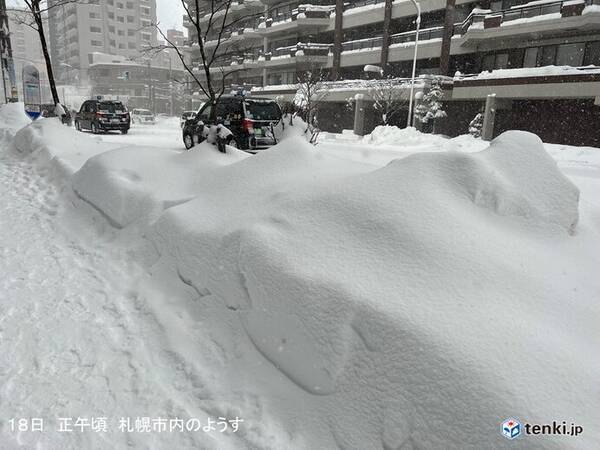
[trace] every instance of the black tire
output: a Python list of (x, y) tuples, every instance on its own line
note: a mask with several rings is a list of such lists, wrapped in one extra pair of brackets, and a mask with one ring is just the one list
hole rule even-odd
[(184, 144), (187, 150), (189, 150), (194, 147), (195, 143), (194, 142), (193, 136), (190, 134), (185, 134), (183, 137)]
[(226, 141), (226, 145), (230, 146), (236, 149), (241, 149), (241, 147), (233, 135), (231, 135), (227, 137)]
[(79, 121), (75, 121), (75, 126), (76, 130), (81, 132), (82, 131)]
[(129, 129), (121, 129), (121, 134), (125, 135), (126, 134), (128, 133)]
[(98, 134), (99, 132), (98, 125), (97, 127), (96, 123), (92, 121), (90, 127), (92, 133), (94, 134)]

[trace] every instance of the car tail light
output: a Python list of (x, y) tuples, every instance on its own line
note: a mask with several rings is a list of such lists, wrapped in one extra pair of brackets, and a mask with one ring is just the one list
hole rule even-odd
[(248, 119), (243, 119), (242, 122), (242, 128), (249, 133), (252, 134), (254, 133), (254, 123), (252, 120)]

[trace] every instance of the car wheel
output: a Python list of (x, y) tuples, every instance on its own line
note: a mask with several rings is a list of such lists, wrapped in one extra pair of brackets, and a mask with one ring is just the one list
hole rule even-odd
[(91, 132), (94, 134), (98, 134), (98, 128), (95, 122), (92, 122), (91, 125)]
[(123, 129), (122, 128), (121, 133), (125, 135), (126, 134), (128, 133), (128, 129)]
[(77, 131), (81, 131), (81, 127), (79, 121), (75, 121), (75, 127)]
[(187, 150), (191, 149), (194, 145), (194, 140), (191, 134), (185, 134), (183, 138), (184, 142), (184, 144)]
[(229, 136), (226, 141), (226, 143), (227, 145), (237, 149), (240, 149), (240, 146), (234, 136)]

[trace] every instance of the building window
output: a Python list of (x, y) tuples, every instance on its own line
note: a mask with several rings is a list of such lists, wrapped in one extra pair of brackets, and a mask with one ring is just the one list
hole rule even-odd
[(585, 45), (584, 43), (575, 43), (571, 44), (567, 44), (559, 45), (556, 55), (556, 65), (561, 66), (568, 66), (577, 67), (582, 65), (583, 61)]
[(508, 66), (509, 54), (507, 53), (498, 53), (500, 54), (496, 54), (494, 69), (506, 69)]
[(130, 30), (132, 29), (128, 30), (127, 34), (129, 35), (127, 36), (135, 36), (135, 30)]
[(538, 54), (538, 48), (536, 47), (526, 48), (525, 51), (523, 63), (523, 67), (528, 68), (536, 67)]
[(127, 16), (127, 23), (133, 23), (134, 21), (134, 17), (132, 16)]
[(137, 47), (135, 42), (129, 42), (128, 44), (128, 48), (131, 49), (136, 49)]
[(114, 19), (115, 16), (113, 12), (108, 12), (108, 16), (110, 19)]
[(495, 59), (495, 55), (493, 54), (488, 54), (483, 57), (481, 70), (484, 71), (491, 71), (494, 69)]
[(97, 47), (101, 47), (103, 45), (102, 41), (92, 40), (91, 42), (91, 46)]
[(600, 41), (594, 41), (592, 42), (588, 42), (586, 45), (584, 63), (584, 65), (600, 65)]
[(538, 53), (538, 66), (545, 66), (554, 65), (556, 57), (556, 53), (557, 45), (552, 45), (548, 46), (541, 47)]
[(90, 28), (90, 32), (95, 33), (101, 33), (102, 31), (100, 27), (95, 26), (91, 26)]

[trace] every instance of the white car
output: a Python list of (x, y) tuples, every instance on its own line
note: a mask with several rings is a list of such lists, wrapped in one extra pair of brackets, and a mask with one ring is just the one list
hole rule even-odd
[(131, 120), (132, 124), (155, 124), (156, 120), (154, 114), (150, 111), (146, 109), (133, 109), (130, 114), (131, 116)]

